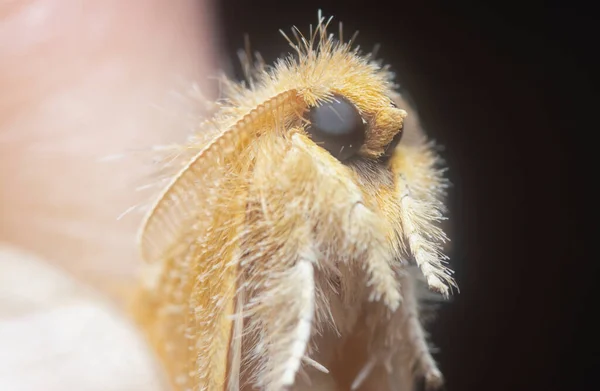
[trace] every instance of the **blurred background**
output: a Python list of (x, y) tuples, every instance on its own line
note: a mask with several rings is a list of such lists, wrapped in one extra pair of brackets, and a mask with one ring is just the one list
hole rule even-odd
[[(367, 52), (380, 43), (379, 55), (397, 75), (397, 80), (414, 101), (427, 133), (443, 147), (453, 185), (449, 198), (452, 246), (451, 260), (461, 292), (442, 308), (432, 330), (432, 340), (440, 349), (437, 358), (446, 377), (448, 390), (563, 390), (594, 388), (593, 370), (598, 362), (597, 329), (586, 315), (598, 307), (594, 293), (597, 255), (587, 255), (595, 206), (588, 187), (598, 176), (591, 172), (594, 152), (584, 153), (585, 146), (594, 146), (597, 121), (591, 126), (587, 121), (595, 111), (592, 87), (593, 58), (597, 47), (593, 12), (558, 2), (513, 6), (505, 3), (431, 2), (271, 1), (167, 2), (135, 0), (112, 11), (69, 0), (31, 10), (32, 2), (14, 1), (0, 7), (4, 18), (0, 27), (0, 223), (0, 241), (41, 256), (78, 279), (117, 297), (128, 285), (137, 261), (132, 239), (140, 217), (116, 218), (120, 213), (143, 199), (129, 193), (150, 170), (145, 163), (107, 163), (106, 156), (184, 139), (190, 122), (181, 118), (198, 109), (173, 91), (182, 91), (192, 79), (210, 93), (215, 86), (205, 80), (219, 66), (238, 78), (242, 76), (235, 52), (244, 45), (244, 34), (248, 32), (253, 47), (270, 63), (290, 48), (278, 31), (297, 26), (303, 31), (316, 22), (317, 8), (343, 22), (346, 36), (359, 29), (358, 44)], [(73, 88), (57, 95), (55, 88), (79, 77)], [(38, 25), (44, 19), (51, 33), (23, 28)], [(93, 74), (87, 70), (106, 56), (111, 58)], [(60, 37), (60, 18), (74, 25)], [(73, 31), (85, 31), (84, 38), (73, 36)]]

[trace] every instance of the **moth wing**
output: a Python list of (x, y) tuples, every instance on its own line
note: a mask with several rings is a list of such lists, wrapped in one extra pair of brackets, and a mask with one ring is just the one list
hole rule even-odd
[(230, 169), (219, 182), (219, 189), (230, 196), (215, 203), (207, 203), (211, 211), (203, 216), (204, 224), (191, 227), (177, 236), (178, 243), (174, 243), (160, 263), (146, 265), (151, 268), (158, 266), (159, 271), (152, 281), (142, 288), (134, 310), (138, 313), (138, 319), (144, 327), (168, 374), (174, 390), (202, 389), (211, 390), (225, 390), (233, 325), (232, 315), (236, 312), (236, 292), (238, 276), (239, 247), (236, 240), (244, 218), (245, 187), (242, 173)]
[[(139, 239), (143, 258), (158, 271), (149, 286), (143, 288), (136, 303), (135, 311), (165, 366), (175, 390), (196, 389), (223, 390), (227, 385), (228, 360), (239, 366), (238, 353), (230, 352), (232, 333), (240, 334), (239, 327), (234, 328), (233, 314), (239, 315), (240, 309), (236, 307), (236, 291), (238, 279), (239, 239), (245, 216), (247, 184), (251, 162), (248, 146), (259, 131), (275, 127), (278, 121), (297, 110), (296, 92), (292, 90), (280, 94), (264, 102), (214, 139), (185, 166), (158, 199), (144, 223)], [(232, 374), (239, 373), (239, 368), (229, 368)], [(229, 383), (234, 384), (238, 380), (230, 377)]]

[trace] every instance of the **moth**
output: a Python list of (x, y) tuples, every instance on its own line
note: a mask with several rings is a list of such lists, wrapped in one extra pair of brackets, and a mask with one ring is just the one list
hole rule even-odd
[(156, 200), (140, 231), (140, 247), (150, 273), (142, 282), (136, 302), (137, 318), (162, 362), (174, 390), (412, 390), (420, 378), (432, 389), (443, 384), (442, 376), (430, 352), (420, 318), (418, 286), (422, 282), (446, 298), (456, 285), (442, 252), (446, 236), (440, 226), (445, 208), (443, 202), (447, 184), (444, 169), (432, 143), (424, 136), (417, 119), (408, 116), (406, 102), (398, 92), (392, 73), (370, 54), (364, 54), (343, 38), (341, 24), (339, 38), (327, 32), (330, 21), (319, 15), (318, 25), (305, 36), (294, 27), (292, 39), (284, 34), (294, 51), (271, 66), (245, 58), (246, 82), (222, 79), (223, 96), (212, 116), (182, 149), (189, 158)]

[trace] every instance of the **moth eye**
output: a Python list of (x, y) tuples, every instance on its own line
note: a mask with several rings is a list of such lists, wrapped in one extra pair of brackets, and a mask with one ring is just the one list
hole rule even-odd
[(397, 146), (401, 140), (403, 132), (403, 128), (400, 128), (400, 129), (393, 138), (391, 142), (385, 147), (384, 153), (381, 157), (382, 160), (385, 161), (389, 160), (393, 154)]
[(366, 125), (357, 108), (352, 103), (342, 96), (334, 95), (332, 100), (321, 104), (310, 109), (309, 117), (310, 125), (306, 130), (311, 136), (314, 142), (331, 153), (335, 157), (341, 161), (345, 160), (356, 154), (363, 144), (365, 139), (365, 135)]

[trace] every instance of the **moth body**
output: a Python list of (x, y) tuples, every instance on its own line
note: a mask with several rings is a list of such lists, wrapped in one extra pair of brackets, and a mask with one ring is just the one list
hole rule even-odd
[(412, 390), (416, 379), (423, 378), (430, 387), (440, 385), (443, 378), (430, 354), (420, 320), (416, 287), (422, 281), (447, 297), (454, 283), (440, 250), (446, 238), (438, 223), (442, 220), (445, 181), (439, 159), (415, 119), (407, 115), (405, 102), (396, 91), (392, 74), (377, 62), (326, 34), (327, 22), (320, 18), (318, 27), (305, 38), (295, 29), (296, 41), (289, 40), (297, 53), (269, 68), (260, 63), (249, 69), (247, 85), (224, 80), (225, 99), (210, 122), (217, 125), (192, 138), (184, 150), (191, 155), (158, 199), (147, 218), (140, 238), (143, 257), (158, 271), (141, 287), (136, 311), (176, 390), (280, 390), (293, 389), (346, 390)]

